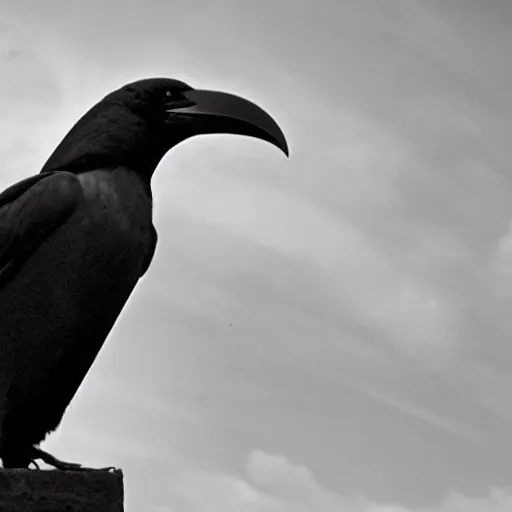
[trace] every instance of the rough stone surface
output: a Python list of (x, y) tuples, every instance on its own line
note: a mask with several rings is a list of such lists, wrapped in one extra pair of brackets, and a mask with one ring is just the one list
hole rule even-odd
[(0, 469), (0, 512), (123, 512), (124, 493), (123, 488), (123, 475), (121, 470), (107, 471), (109, 470), (75, 471), (66, 472), (53, 470), (5, 470)]

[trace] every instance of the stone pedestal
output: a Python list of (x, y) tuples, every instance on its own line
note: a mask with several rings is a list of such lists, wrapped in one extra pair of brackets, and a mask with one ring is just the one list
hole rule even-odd
[(121, 470), (110, 470), (74, 471), (66, 472), (54, 470), (34, 470), (28, 469), (16, 470), (0, 468), (0, 512), (123, 512), (124, 491), (123, 486), (123, 475)]

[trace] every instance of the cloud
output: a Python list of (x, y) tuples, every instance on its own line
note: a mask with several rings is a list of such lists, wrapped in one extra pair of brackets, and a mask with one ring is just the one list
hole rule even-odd
[(183, 509), (192, 512), (378, 512), (508, 512), (512, 506), (512, 489), (503, 489), (491, 488), (488, 497), (470, 497), (452, 491), (438, 504), (419, 507), (411, 507), (403, 505), (377, 503), (364, 496), (346, 496), (328, 491), (319, 484), (306, 466), (291, 463), (284, 455), (273, 455), (260, 450), (254, 450), (249, 456), (247, 463), (247, 479), (220, 473), (212, 473), (204, 471), (185, 471), (172, 483), (173, 495), (178, 498)]
[(307, 498), (310, 495), (318, 492), (319, 486), (310, 471), (303, 465), (294, 465), (283, 455), (270, 455), (260, 450), (255, 450), (250, 453), (247, 465), (247, 471), (254, 481), (262, 485), (277, 488), (281, 493), (285, 493), (291, 501), (300, 501)]
[(469, 429), (460, 422), (453, 421), (442, 415), (436, 414), (429, 410), (423, 408), (413, 401), (408, 401), (402, 397), (394, 396), (390, 393), (377, 388), (364, 385), (353, 382), (352, 385), (370, 396), (396, 409), (421, 421), (470, 441), (479, 443), (483, 440), (477, 434)]

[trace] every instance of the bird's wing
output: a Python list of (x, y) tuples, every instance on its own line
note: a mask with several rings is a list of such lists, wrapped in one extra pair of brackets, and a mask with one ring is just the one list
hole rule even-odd
[(81, 196), (81, 187), (77, 177), (73, 174), (66, 172), (54, 172), (45, 174), (39, 174), (23, 180), (6, 189), (0, 196), (0, 288), (2, 288), (46, 238), (69, 218), (74, 211)]

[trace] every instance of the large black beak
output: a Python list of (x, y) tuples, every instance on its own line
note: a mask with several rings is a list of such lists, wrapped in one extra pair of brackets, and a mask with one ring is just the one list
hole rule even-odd
[(174, 109), (171, 105), (167, 111), (171, 116), (176, 115), (191, 119), (199, 133), (224, 133), (244, 135), (258, 138), (270, 142), (289, 156), (288, 146), (284, 134), (274, 119), (265, 111), (257, 105), (243, 98), (232, 94), (216, 91), (191, 89), (181, 94), (193, 105), (179, 107), (184, 102), (179, 102)]

